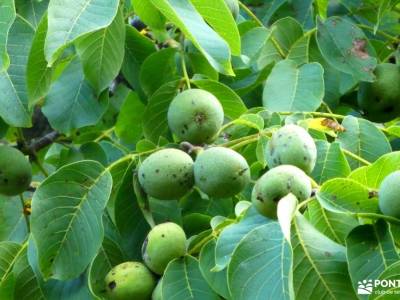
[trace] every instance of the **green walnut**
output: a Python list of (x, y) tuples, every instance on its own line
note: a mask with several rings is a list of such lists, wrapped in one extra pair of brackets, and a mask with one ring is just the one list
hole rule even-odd
[(378, 64), (375, 70), (376, 79), (373, 83), (365, 82), (360, 83), (357, 97), (359, 108), (363, 111), (363, 115), (368, 119), (374, 122), (387, 122), (397, 117), (400, 113), (400, 66), (388, 63)]
[(29, 186), (31, 182), (32, 176), (32, 169), (30, 163), (20, 151), (14, 148), (7, 146), (0, 146), (0, 194), (11, 196), (17, 195), (23, 193)]
[(146, 300), (150, 299), (154, 288), (155, 288), (156, 282), (154, 276), (146, 266), (139, 262), (125, 262), (114, 267), (106, 276), (105, 279), (107, 298), (111, 300)]
[(382, 213), (389, 216), (395, 217), (400, 219), (400, 171), (395, 171), (384, 178), (379, 188), (378, 196), (379, 202), (379, 207)]
[(186, 251), (186, 235), (182, 228), (176, 224), (171, 222), (167, 222), (155, 226), (149, 233), (143, 245), (142, 250), (143, 259), (145, 263), (154, 273), (163, 274), (169, 262), (174, 259), (183, 256)]
[(250, 168), (245, 158), (234, 150), (223, 147), (212, 147), (199, 154), (194, 164), (194, 171), (195, 183), (200, 190), (209, 196), (215, 198), (224, 198), (233, 196), (241, 192), (250, 181)]
[(173, 99), (168, 110), (168, 123), (172, 132), (180, 141), (187, 141), (194, 144), (198, 144), (208, 143), (214, 140), (223, 123), (224, 117), (223, 109), (217, 98), (212, 94), (204, 90), (198, 89), (190, 89), (182, 92)]
[(152, 298), (150, 299), (155, 300), (160, 300), (164, 299), (162, 297), (162, 279), (160, 279), (157, 284), (155, 289), (154, 290), (152, 294)]
[(140, 165), (138, 174), (140, 184), (145, 192), (152, 197), (163, 200), (178, 199), (185, 195), (193, 186), (194, 182), (193, 167), (193, 159), (186, 153), (177, 149), (164, 149), (152, 154), (144, 160), (142, 164)]
[(308, 176), (300, 169), (291, 165), (282, 165), (270, 170), (258, 179), (254, 187), (252, 193), (252, 202), (259, 212), (264, 216), (275, 219), (277, 216), (277, 205), (280, 199), (291, 193), (300, 201), (307, 199), (310, 197), (312, 189), (311, 182)]
[(239, 13), (240, 9), (238, 0), (225, 0), (225, 2), (231, 12), (234, 19), (236, 20), (239, 15)]
[(267, 159), (269, 167), (273, 168), (280, 165), (292, 165), (301, 169), (307, 173), (311, 173), (316, 164), (317, 152), (316, 146), (314, 141), (307, 131), (302, 127), (295, 125), (286, 125), (274, 132), (268, 144), (267, 153)]

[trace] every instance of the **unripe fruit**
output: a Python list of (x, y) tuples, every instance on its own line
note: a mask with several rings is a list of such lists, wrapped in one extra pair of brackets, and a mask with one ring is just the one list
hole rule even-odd
[(178, 199), (187, 193), (192, 188), (194, 183), (193, 172), (193, 159), (186, 153), (177, 149), (163, 149), (148, 156), (139, 167), (139, 181), (142, 187), (147, 194), (152, 197), (163, 200)]
[(379, 207), (383, 214), (390, 216), (395, 217), (400, 219), (400, 171), (395, 171), (384, 178), (379, 188), (378, 196), (379, 198)]
[(400, 113), (400, 66), (388, 63), (378, 64), (375, 70), (376, 79), (374, 83), (364, 82), (360, 83), (358, 94), (358, 105), (363, 111), (365, 117), (374, 122), (387, 122), (397, 117)]
[(267, 155), (268, 167), (273, 168), (280, 165), (292, 165), (301, 169), (307, 173), (311, 173), (316, 164), (317, 152), (316, 146), (314, 141), (307, 131), (302, 127), (295, 125), (286, 125), (274, 132), (268, 144)]
[(186, 251), (186, 237), (185, 233), (181, 227), (174, 223), (169, 222), (167, 223), (163, 223), (156, 226), (150, 231), (142, 247), (143, 259), (146, 265), (154, 272), (161, 275), (164, 271), (170, 261), (184, 255)]
[(236, 20), (239, 14), (240, 9), (238, 0), (225, 0), (225, 2), (230, 10), (232, 14), (234, 19)]
[(125, 262), (115, 267), (109, 272), (105, 278), (105, 282), (108, 299), (115, 300), (148, 300), (151, 296), (156, 283), (154, 276), (146, 266), (139, 262)]
[(241, 192), (250, 181), (250, 169), (248, 164), (244, 157), (235, 151), (224, 147), (212, 147), (199, 154), (195, 162), (194, 167), (195, 184), (199, 187), (199, 189), (210, 197), (219, 198), (231, 197)]
[(277, 216), (277, 205), (280, 199), (291, 193), (300, 201), (307, 199), (310, 197), (312, 189), (311, 182), (308, 176), (301, 170), (295, 166), (287, 165), (282, 165), (267, 171), (256, 183), (252, 192), (252, 202), (259, 212), (264, 216), (275, 219)]
[(7, 146), (0, 146), (0, 193), (8, 196), (12, 196), (20, 194), (26, 190), (29, 186), (31, 182), (32, 176), (32, 169), (30, 163), (20, 151), (14, 148)]
[(224, 115), (222, 106), (216, 97), (212, 94), (204, 90), (196, 89), (190, 89), (184, 91), (175, 97), (169, 106), (168, 115), (168, 123), (171, 130), (180, 140), (189, 142), (195, 144), (199, 144), (211, 142), (216, 136), (223, 123)]
[(151, 299), (154, 300), (162, 300), (162, 279), (160, 279), (157, 284), (155, 289), (153, 290), (152, 297)]

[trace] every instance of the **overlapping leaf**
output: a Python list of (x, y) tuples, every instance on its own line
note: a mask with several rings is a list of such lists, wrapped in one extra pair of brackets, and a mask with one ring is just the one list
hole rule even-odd
[(37, 245), (40, 271), (45, 278), (54, 278), (63, 280), (75, 278), (84, 271), (100, 247), (103, 237), (102, 214), (110, 195), (112, 183), (111, 174), (98, 163), (93, 161), (81, 161), (63, 167), (46, 179), (35, 192), (32, 202), (32, 217), (31, 228), (34, 239)]

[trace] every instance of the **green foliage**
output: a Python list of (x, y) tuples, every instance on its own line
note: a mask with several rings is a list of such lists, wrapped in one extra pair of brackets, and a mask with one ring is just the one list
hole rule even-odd
[[(400, 287), (375, 284), (386, 280), (399, 281), (400, 260), (400, 104), (400, 0), (274, 0), (0, 0), (0, 299), (59, 300), (153, 299), (157, 300), (340, 299), (397, 299)], [(370, 295), (360, 293), (369, 280), (374, 284)]]

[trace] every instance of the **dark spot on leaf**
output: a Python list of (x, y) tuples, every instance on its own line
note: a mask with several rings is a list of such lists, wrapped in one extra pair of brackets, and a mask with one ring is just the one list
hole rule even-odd
[(9, 180), (6, 178), (4, 178), (3, 181), (6, 185), (7, 184)]
[(109, 289), (112, 290), (117, 286), (115, 285), (117, 285), (115, 281), (111, 281), (108, 285)]
[(359, 203), (357, 200), (356, 205), (360, 205), (360, 201)]
[(158, 169), (156, 169), (155, 172), (158, 173), (161, 171)]
[(366, 39), (362, 38), (363, 39), (354, 39), (352, 43), (353, 45), (351, 49), (351, 52), (356, 56), (362, 59), (367, 59), (369, 58), (369, 54), (366, 51), (367, 42)]
[(166, 235), (162, 234), (161, 237), (164, 238), (165, 236)]
[(304, 161), (307, 161), (307, 157), (305, 156), (303, 157)]
[(327, 251), (325, 251), (324, 255), (325, 253), (325, 256), (329, 257), (333, 255), (329, 252)]

